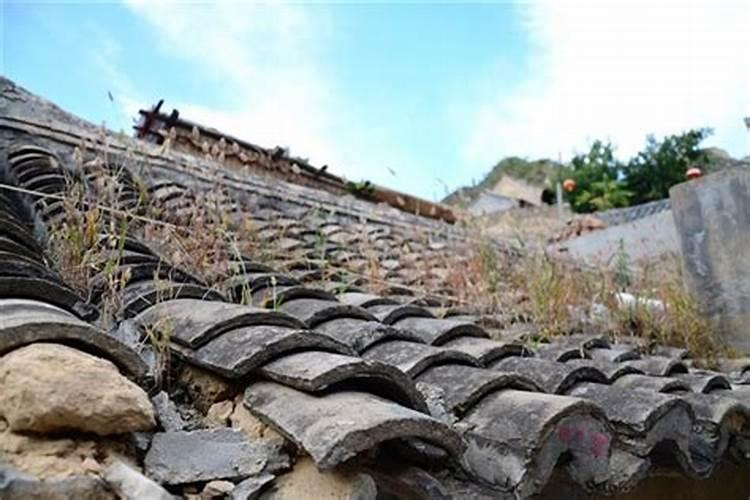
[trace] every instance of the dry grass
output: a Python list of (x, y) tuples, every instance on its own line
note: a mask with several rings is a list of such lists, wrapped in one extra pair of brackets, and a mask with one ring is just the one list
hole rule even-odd
[(553, 206), (543, 206), (541, 207), (531, 207), (517, 208), (477, 218), (476, 223), (486, 235), (493, 237), (504, 238), (520, 239), (527, 243), (545, 243), (551, 235), (556, 234), (562, 230), (573, 214), (566, 207), (561, 220), (558, 216), (557, 207)]
[(119, 272), (120, 260), (123, 254), (124, 235), (127, 234), (131, 222), (127, 216), (116, 216), (99, 208), (99, 204), (105, 204), (118, 210), (115, 194), (109, 196), (104, 191), (97, 194), (102, 197), (92, 200), (81, 181), (70, 179), (68, 191), (64, 200), (62, 213), (48, 225), (47, 253), (65, 282), (90, 301), (93, 290), (91, 286), (93, 277), (100, 276), (101, 295), (99, 301), (101, 305), (99, 322), (105, 328), (110, 328), (114, 323), (115, 317), (121, 306), (121, 292), (131, 277), (127, 272)]
[[(552, 214), (539, 214), (541, 223), (516, 222), (513, 235), (525, 250), (524, 255), (503, 251), (487, 236), (497, 234), (498, 223), (489, 227), (481, 221), (470, 223), (469, 250), (448, 259), (442, 267), (447, 270), (443, 280), (456, 303), (470, 306), (481, 313), (529, 318), (537, 325), (543, 337), (568, 334), (597, 323), (597, 328), (617, 336), (638, 336), (664, 344), (686, 347), (695, 355), (711, 359), (727, 353), (692, 299), (683, 289), (676, 262), (664, 262), (638, 273), (630, 269), (584, 269), (552, 258), (535, 250), (539, 246), (529, 243), (548, 231)], [(107, 317), (118, 309), (117, 297), (129, 278), (117, 272), (123, 234), (132, 233), (150, 243), (175, 266), (189, 272), (217, 290), (230, 272), (229, 262), (245, 256), (260, 262), (283, 260), (282, 252), (275, 251), (268, 238), (260, 238), (246, 214), (228, 212), (228, 197), (220, 191), (201, 192), (178, 220), (170, 213), (150, 203), (144, 213), (145, 223), (133, 217), (106, 217), (86, 200), (81, 186), (75, 185), (65, 202), (65, 216), (51, 232), (53, 259), (69, 283), (86, 293), (92, 275), (103, 272), (107, 278)], [(378, 249), (370, 235), (364, 233), (352, 247), (359, 256), (357, 266), (331, 262), (325, 252), (327, 237), (321, 232), (317, 246), (324, 279), (338, 279), (345, 284), (347, 277), (357, 276), (367, 282), (371, 291), (381, 293), (387, 285)], [(619, 308), (615, 294), (624, 290), (638, 297), (661, 301), (664, 307), (658, 312), (637, 302), (633, 307)], [(104, 179), (98, 190), (106, 193), (96, 202), (116, 206), (117, 184)], [(425, 275), (431, 271), (431, 262), (414, 262), (414, 269)], [(623, 272), (628, 275), (629, 284), (623, 288)], [(102, 245), (99, 234), (111, 235)], [(242, 301), (251, 301), (248, 292)], [(283, 229), (275, 235), (284, 238)], [(603, 318), (601, 310), (609, 311)]]
[[(721, 341), (712, 326), (701, 314), (697, 303), (683, 287), (679, 261), (671, 257), (649, 265), (630, 266), (626, 257), (622, 259), (623, 265), (616, 269), (600, 268), (586, 268), (548, 256), (542, 252), (529, 252), (523, 257), (513, 256), (500, 252), (491, 242), (482, 242), (481, 234), (470, 255), (450, 277), (450, 282), (460, 300), (477, 305), (482, 313), (500, 313), (511, 311), (529, 318), (538, 328), (543, 338), (583, 331), (609, 332), (613, 337), (636, 336), (650, 342), (686, 348), (695, 356), (709, 361), (734, 354)], [(621, 291), (637, 297), (631, 306), (622, 306), (616, 298)], [(660, 302), (664, 307), (656, 307), (648, 300)]]

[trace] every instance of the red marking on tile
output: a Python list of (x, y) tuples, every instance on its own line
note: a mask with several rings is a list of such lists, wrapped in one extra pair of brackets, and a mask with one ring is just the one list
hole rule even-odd
[(564, 442), (569, 442), (572, 436), (572, 430), (567, 426), (561, 426), (558, 430), (558, 435), (560, 440)]
[(592, 436), (591, 445), (591, 451), (594, 457), (598, 458), (604, 455), (610, 440), (608, 436), (604, 434), (600, 433), (596, 433)]
[(581, 444), (584, 442), (585, 434), (585, 430), (582, 428), (578, 427), (576, 428), (575, 429), (575, 441), (577, 444)]

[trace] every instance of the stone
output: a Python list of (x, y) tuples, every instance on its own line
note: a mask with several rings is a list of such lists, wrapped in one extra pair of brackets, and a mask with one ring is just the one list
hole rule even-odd
[(18, 434), (7, 429), (0, 433), (0, 457), (15, 468), (38, 479), (61, 479), (86, 474), (100, 474), (103, 469), (102, 462), (114, 457), (124, 460), (129, 460), (127, 445), (106, 439), (95, 441), (81, 436), (61, 437), (42, 437), (31, 434)]
[(275, 476), (270, 474), (262, 474), (257, 476), (252, 476), (241, 482), (230, 492), (230, 500), (256, 500), (267, 486), (275, 479)]
[(118, 460), (112, 463), (104, 472), (104, 478), (117, 493), (122, 500), (172, 500), (174, 497), (158, 484), (145, 476), (133, 468)]
[(747, 169), (735, 168), (724, 170), (698, 179), (673, 186), (670, 190), (672, 212), (679, 237), (686, 286), (699, 302), (703, 311), (714, 324), (724, 340), (740, 351), (750, 351), (750, 263), (750, 173)]
[(241, 389), (225, 379), (213, 374), (206, 370), (194, 366), (186, 365), (179, 366), (177, 377), (182, 385), (186, 388), (189, 395), (195, 404), (201, 411), (206, 412), (215, 403), (219, 401), (234, 397)]
[(171, 400), (166, 392), (162, 391), (152, 398), (158, 421), (162, 428), (166, 431), (177, 431), (185, 428), (186, 424), (179, 413), (175, 404)]
[(0, 408), (11, 429), (18, 431), (51, 432), (73, 430), (104, 435), (151, 430), (155, 425), (154, 409), (146, 393), (139, 387), (120, 374), (113, 363), (66, 346), (54, 344), (34, 344), (13, 351), (0, 359)]
[(236, 399), (233, 411), (230, 417), (230, 422), (232, 427), (243, 431), (252, 439), (270, 439), (283, 440), (282, 436), (277, 432), (250, 413), (242, 403), (242, 395), (238, 395)]
[(39, 480), (25, 476), (3, 477), (5, 474), (0, 463), (0, 497), (4, 500), (68, 500), (72, 499), (81, 500), (119, 500), (108, 487), (106, 483), (98, 477), (90, 476), (78, 476), (61, 479)]
[(325, 472), (320, 471), (311, 458), (306, 457), (297, 461), (293, 470), (277, 478), (274, 484), (274, 488), (267, 497), (271, 499), (278, 500), (290, 498), (310, 498), (334, 500), (374, 500), (377, 496), (377, 487), (373, 479), (368, 475), (336, 470)]
[[(380, 496), (391, 496), (395, 498), (428, 498), (432, 500), (449, 500), (455, 498), (467, 498), (466, 494), (453, 496), (449, 494), (439, 480), (426, 471), (402, 462), (392, 462), (370, 471), (377, 484)], [(497, 494), (491, 498), (498, 500)], [(477, 500), (470, 496), (471, 500)]]
[(141, 455), (145, 454), (150, 446), (153, 435), (153, 433), (149, 432), (136, 432), (131, 434), (131, 442), (136, 451)]
[(234, 408), (233, 402), (229, 400), (214, 403), (209, 409), (205, 419), (212, 423), (220, 426), (224, 426), (228, 425), (231, 414), (232, 415)]
[(229, 481), (216, 480), (218, 481), (211, 481), (206, 484), (199, 497), (203, 500), (211, 500), (225, 498), (230, 494), (235, 487), (235, 484)]
[(163, 484), (181, 484), (224, 479), (241, 479), (264, 472), (276, 472), (289, 466), (289, 458), (282, 450), (280, 441), (251, 440), (240, 430), (224, 428), (206, 430), (156, 433), (145, 459), (144, 464), (147, 475)]

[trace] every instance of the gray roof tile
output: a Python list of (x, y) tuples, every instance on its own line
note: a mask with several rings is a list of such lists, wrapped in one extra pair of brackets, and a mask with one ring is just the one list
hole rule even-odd
[(429, 441), (443, 447), (453, 454), (460, 456), (465, 444), (450, 427), (422, 413), (409, 409), (385, 399), (364, 392), (340, 391), (319, 398), (273, 382), (257, 382), (248, 386), (245, 395), (245, 404), (254, 414), (278, 428), (283, 434), (305, 450), (321, 469), (329, 469), (366, 450), (371, 449), (383, 442), (398, 438), (415, 437)]
[(299, 329), (304, 328), (304, 324), (298, 320), (281, 312), (230, 303), (191, 299), (175, 299), (155, 304), (139, 314), (134, 320), (145, 327), (157, 326), (160, 322), (166, 322), (172, 332), (172, 339), (188, 347), (195, 349), (205, 344), (225, 332), (242, 327), (259, 325), (280, 326)]
[(375, 360), (394, 366), (413, 377), (430, 367), (439, 364), (445, 364), (449, 362), (476, 366), (479, 362), (464, 352), (419, 343), (401, 340), (387, 340), (372, 346), (362, 353), (363, 358)]

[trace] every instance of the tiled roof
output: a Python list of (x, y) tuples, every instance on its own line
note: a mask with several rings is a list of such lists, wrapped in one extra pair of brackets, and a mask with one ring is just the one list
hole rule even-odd
[[(246, 487), (273, 489), (294, 460), (289, 444), (311, 458), (320, 471), (351, 465), (372, 477), (381, 493), (417, 492), (428, 498), (527, 498), (543, 492), (560, 474), (569, 477), (579, 492), (625, 492), (662, 467), (692, 478), (707, 478), (725, 461), (748, 465), (750, 407), (750, 360), (728, 360), (718, 372), (697, 369), (684, 350), (644, 346), (636, 339), (613, 339), (604, 333), (571, 335), (550, 340), (537, 337), (532, 324), (482, 323), (465, 307), (455, 307), (446, 276), (455, 257), (467, 244), (459, 228), (304, 187), (266, 181), (219, 170), (217, 164), (144, 147), (128, 154), (128, 141), (111, 136), (87, 149), (108, 151), (106, 167), (118, 185), (117, 198), (137, 212), (143, 202), (162, 208), (170, 223), (179, 223), (203, 190), (220, 186), (231, 225), (251, 219), (257, 238), (269, 246), (263, 263), (248, 255), (230, 256), (222, 289), (213, 288), (157, 251), (155, 243), (138, 234), (106, 233), (98, 236), (121, 251), (111, 275), (127, 275), (112, 325), (102, 324), (104, 276), (92, 277), (85, 298), (61, 277), (47, 256), (45, 233), (62, 214), (61, 198), (68, 196), (70, 178), (78, 177), (91, 193), (101, 188), (99, 173), (77, 170), (74, 148), (85, 140), (96, 140), (96, 130), (3, 80), (0, 118), (3, 183), (13, 188), (0, 191), (0, 354), (37, 342), (60, 342), (111, 360), (142, 387), (156, 393), (155, 384), (166, 376), (157, 348), (143, 338), (168, 324), (167, 348), (178, 365), (210, 374), (241, 394), (241, 406), (284, 438), (286, 445), (246, 438), (228, 430), (171, 430), (164, 415), (148, 450), (140, 453), (148, 476), (168, 486), (227, 478)], [(185, 455), (190, 452), (219, 454), (211, 468), (197, 472)], [(246, 458), (238, 463), (223, 463), (223, 452)], [(375, 266), (377, 287), (369, 287), (368, 268)], [(362, 255), (358, 242), (367, 241), (373, 255)], [(115, 160), (134, 153), (130, 168)]]
[(645, 203), (630, 207), (613, 209), (596, 213), (595, 216), (609, 226), (613, 226), (630, 222), (662, 212), (671, 209), (671, 203), (669, 199), (664, 199)]
[(400, 210), (453, 223), (458, 218), (450, 207), (365, 181), (357, 183), (351, 182), (328, 171), (327, 164), (317, 169), (305, 159), (290, 157), (287, 149), (279, 147), (271, 149), (261, 147), (212, 128), (181, 118), (178, 110), (173, 110), (169, 115), (161, 111), (163, 100), (149, 110), (140, 110), (140, 122), (135, 126), (137, 137), (156, 144), (168, 144), (173, 149), (203, 156), (216, 158), (229, 168), (252, 173), (258, 176), (285, 179), (300, 184), (331, 192), (338, 195), (350, 193), (371, 201), (385, 203)]

